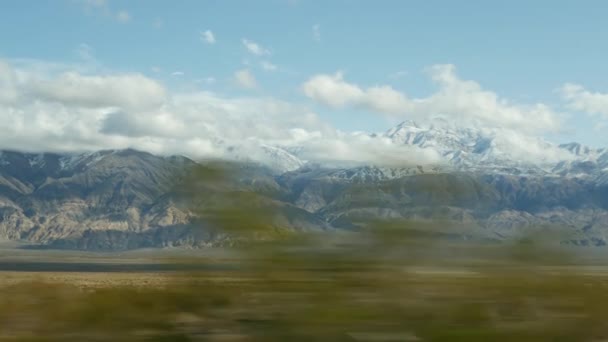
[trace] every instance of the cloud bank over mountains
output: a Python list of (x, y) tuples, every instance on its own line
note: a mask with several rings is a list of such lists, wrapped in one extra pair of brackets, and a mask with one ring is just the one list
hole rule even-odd
[(557, 131), (560, 127), (562, 119), (560, 115), (541, 103), (520, 105), (511, 103), (493, 92), (483, 89), (477, 82), (458, 78), (453, 65), (436, 65), (429, 68), (428, 73), (432, 81), (437, 85), (438, 91), (425, 98), (411, 98), (388, 85), (372, 86), (367, 89), (346, 81), (340, 72), (333, 75), (321, 74), (314, 76), (304, 83), (302, 87), (304, 94), (314, 101), (335, 108), (360, 108), (402, 119), (426, 120), (430, 117), (441, 115), (451, 120), (456, 120), (465, 125), (481, 127), (504, 128), (520, 130), (530, 133), (549, 131)]
[[(170, 91), (162, 82), (137, 73), (86, 72), (78, 68), (54, 69), (0, 61), (0, 148), (39, 152), (74, 152), (103, 149), (135, 148), (159, 154), (182, 154), (193, 158), (220, 157), (230, 156), (229, 150), (243, 147), (252, 158), (263, 159), (265, 154), (254, 152), (256, 147), (277, 146), (289, 151), (297, 150), (300, 157), (314, 162), (329, 163), (337, 162), (399, 166), (440, 163), (442, 158), (437, 150), (398, 143), (383, 136), (359, 132), (342, 132), (322, 120), (309, 106), (266, 96), (226, 96), (207, 91)], [(485, 88), (476, 82), (459, 78), (453, 65), (436, 65), (427, 70), (438, 91), (426, 97), (413, 98), (387, 85), (365, 87), (346, 81), (342, 73), (314, 75), (300, 85), (302, 95), (317, 104), (336, 110), (362, 109), (395, 119), (412, 119), (426, 123), (438, 116), (445, 118), (450, 125), (474, 127), (495, 137), (503, 150), (517, 158), (564, 159), (563, 151), (537, 137), (546, 133), (559, 131), (563, 124), (563, 115), (541, 103), (526, 104), (514, 103)], [(567, 85), (562, 88), (563, 97), (571, 108), (608, 116), (608, 95), (590, 93), (580, 86)], [(246, 70), (235, 74), (238, 83), (247, 89), (257, 86), (256, 79)], [(250, 41), (243, 42), (252, 53), (259, 52)]]
[(386, 142), (373, 143), (367, 135), (343, 133), (320, 120), (319, 116), (306, 107), (269, 97), (227, 97), (206, 91), (172, 93), (160, 82), (140, 74), (124, 74), (90, 75), (76, 71), (54, 72), (47, 74), (34, 70), (16, 68), (3, 61), (0, 65), (0, 148), (40, 152), (73, 152), (102, 149), (134, 148), (161, 154), (182, 154), (195, 158), (224, 157), (228, 147), (271, 145), (288, 148), (305, 146), (303, 155), (320, 160), (348, 160), (362, 163), (377, 160), (389, 151), (405, 161), (415, 158), (426, 163), (426, 152), (404, 146), (388, 146), (384, 153)]

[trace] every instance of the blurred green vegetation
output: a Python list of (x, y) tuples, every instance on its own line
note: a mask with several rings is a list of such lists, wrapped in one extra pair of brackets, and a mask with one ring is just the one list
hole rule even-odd
[[(232, 241), (238, 256), (227, 262), (235, 266), (233, 271), (211, 273), (197, 272), (177, 275), (168, 285), (148, 288), (123, 286), (101, 289), (81, 289), (70, 285), (39, 282), (22, 283), (0, 289), (0, 340), (33, 341), (81, 341), (85, 340), (144, 341), (532, 341), (599, 341), (608, 339), (608, 272), (585, 273), (575, 256), (534, 235), (510, 244), (484, 244), (443, 239), (443, 222), (368, 221), (356, 232), (335, 231), (308, 233), (282, 230), (271, 222), (278, 208), (270, 196), (238, 187), (238, 169), (235, 165), (224, 164), (198, 168), (185, 180), (179, 190), (206, 228), (212, 227)], [(208, 262), (194, 259), (189, 262)]]

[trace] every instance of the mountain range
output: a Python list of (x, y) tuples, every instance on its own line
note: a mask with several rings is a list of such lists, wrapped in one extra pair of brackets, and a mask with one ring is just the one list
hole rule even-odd
[[(271, 205), (275, 212), (274, 223), (278, 228), (299, 230), (358, 229), (363, 221), (374, 219), (442, 220), (447, 235), (457, 238), (499, 241), (549, 227), (560, 231), (562, 243), (586, 246), (606, 245), (608, 224), (608, 149), (595, 149), (575, 143), (556, 145), (540, 140), (528, 141), (530, 147), (510, 138), (506, 139), (496, 132), (464, 128), (455, 128), (440, 122), (424, 126), (411, 122), (404, 122), (387, 131), (370, 137), (431, 151), (441, 158), (433, 165), (384, 166), (380, 165), (330, 166), (305, 160), (299, 148), (264, 145), (259, 149), (265, 154), (265, 164), (256, 163), (237, 148), (229, 148), (230, 155), (242, 164), (238, 187), (259, 192), (267, 205)], [(192, 223), (196, 215), (183, 205), (173, 189), (188, 169), (200, 163), (181, 156), (156, 156), (149, 153), (126, 149), (74, 154), (0, 152), (0, 238), (23, 242), (37, 248), (60, 248), (98, 250), (120, 250), (136, 248), (181, 246), (198, 247), (226, 243), (226, 236)]]

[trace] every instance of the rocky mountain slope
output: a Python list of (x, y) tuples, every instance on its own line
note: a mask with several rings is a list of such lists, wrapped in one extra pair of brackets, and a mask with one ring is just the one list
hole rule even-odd
[(605, 245), (608, 235), (608, 187), (579, 178), (535, 177), (457, 172), (443, 173), (422, 173), (396, 178), (359, 181), (357, 174), (363, 172), (372, 175), (383, 172), (369, 167), (364, 167), (359, 170), (344, 170), (304, 169), (282, 175), (279, 182), (292, 191), (290, 201), (311, 212), (321, 214), (334, 228), (355, 229), (358, 222), (374, 219), (410, 219), (442, 222), (446, 230), (462, 237), (473, 236), (482, 239), (502, 240), (512, 237), (520, 237), (540, 229), (546, 228), (562, 235), (561, 239), (565, 242), (576, 244)]
[[(192, 225), (193, 215), (188, 207), (179, 202), (183, 199), (176, 194), (180, 181), (196, 163), (184, 157), (177, 156), (161, 157), (135, 150), (116, 150), (70, 155), (64, 155), (49, 153), (37, 154), (2, 151), (0, 155), (0, 238), (23, 241), (39, 247), (88, 249), (95, 250), (115, 250), (148, 247), (183, 246), (203, 246), (220, 242), (222, 238), (209, 229)], [(297, 229), (324, 229), (328, 226), (313, 214), (289, 204), (280, 202), (268, 197), (269, 202), (281, 204), (276, 220), (282, 227)], [(241, 189), (269, 190), (280, 191), (272, 178), (275, 173), (266, 168), (251, 165), (249, 172), (243, 172), (243, 179), (237, 183)]]
[[(189, 214), (175, 207), (168, 193), (175, 175), (193, 162), (183, 157), (162, 158), (134, 150), (104, 151), (74, 155), (42, 154), (32, 154), (4, 151), (0, 155), (0, 237), (37, 243), (46, 243), (69, 247), (71, 242), (83, 236), (109, 231), (139, 233), (168, 228), (180, 227), (188, 222)], [(130, 243), (125, 241), (107, 242), (100, 241), (94, 246), (85, 245), (73, 246), (84, 248), (101, 248)]]
[[(267, 166), (251, 164), (246, 157), (239, 158), (243, 151), (232, 149), (233, 159), (244, 160), (236, 188), (261, 193), (263, 205), (274, 210), (276, 226), (287, 229), (358, 229), (363, 222), (375, 219), (395, 219), (440, 220), (448, 232), (456, 237), (501, 240), (546, 227), (561, 231), (565, 242), (580, 245), (603, 246), (608, 238), (608, 150), (590, 148), (575, 143), (549, 147), (565, 158), (530, 161), (518, 159), (495, 133), (434, 125), (423, 127), (411, 122), (404, 122), (381, 135), (395, 143), (435, 149), (446, 161), (442, 165), (399, 168), (367, 165), (347, 168), (330, 168), (303, 161), (298, 155), (298, 149), (285, 150), (274, 145), (256, 149), (275, 159)], [(180, 204), (174, 186), (195, 162), (184, 157), (161, 157), (134, 150), (121, 150), (65, 155), (49, 153), (37, 154), (4, 151), (0, 153), (0, 238), (23, 241), (36, 246), (101, 250), (116, 250), (141, 247), (200, 246), (221, 243), (225, 237), (191, 224), (194, 214)]]

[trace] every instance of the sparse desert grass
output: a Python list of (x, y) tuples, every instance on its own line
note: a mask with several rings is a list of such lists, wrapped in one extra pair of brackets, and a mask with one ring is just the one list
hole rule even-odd
[(77, 272), (0, 272), (0, 288), (18, 285), (20, 284), (38, 282), (59, 285), (69, 285), (83, 289), (92, 289), (127, 286), (136, 287), (152, 287), (159, 288), (164, 287), (167, 283), (176, 281), (176, 276), (163, 273), (132, 273), (110, 272), (105, 273)]
[(401, 255), (394, 259), (385, 244), (368, 244), (362, 253), (362, 245), (330, 248), (310, 247), (309, 243), (283, 241), (279, 244), (267, 243), (250, 248), (248, 260), (241, 260), (239, 270), (216, 272), (115, 273), (38, 273), (0, 272), (0, 340), (80, 341), (85, 340), (146, 341), (150, 340), (189, 341), (202, 340), (277, 341), (294, 340), (305, 341), (600, 341), (608, 336), (605, 319), (608, 315), (608, 276), (602, 268), (590, 269), (570, 265), (545, 266), (543, 257), (527, 258), (509, 256), (461, 264), (421, 258), (419, 253), (429, 247), (422, 244), (409, 244), (409, 254), (419, 257), (404, 263)]

